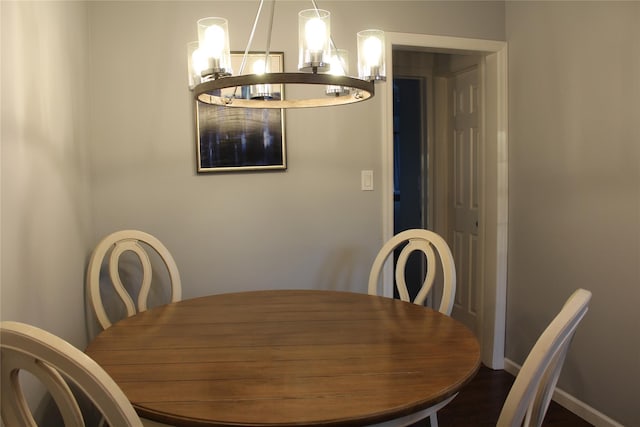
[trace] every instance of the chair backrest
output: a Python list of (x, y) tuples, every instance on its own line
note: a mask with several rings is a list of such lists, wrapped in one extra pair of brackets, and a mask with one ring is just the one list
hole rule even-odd
[(0, 325), (0, 381), (2, 392), (0, 399), (0, 405), (2, 420), (6, 426), (37, 426), (22, 390), (20, 371), (27, 371), (35, 377), (47, 388), (59, 410), (66, 427), (85, 426), (85, 422), (77, 400), (72, 392), (69, 383), (74, 384), (74, 389), (83, 392), (101, 413), (110, 426), (142, 427), (142, 423), (126, 396), (113, 380), (95, 361), (63, 339), (36, 327), (19, 322), (3, 321)]
[(425, 229), (409, 229), (396, 234), (382, 246), (375, 259), (369, 276), (368, 293), (372, 295), (378, 294), (378, 287), (382, 270), (388, 258), (393, 256), (394, 250), (403, 244), (407, 243), (402, 249), (398, 257), (395, 274), (395, 283), (401, 300), (406, 301), (410, 300), (405, 277), (405, 269), (409, 256), (415, 251), (421, 251), (426, 258), (426, 264), (427, 268), (425, 277), (421, 287), (413, 302), (416, 304), (423, 305), (435, 281), (438, 259), (442, 268), (443, 276), (443, 286), (441, 302), (438, 311), (450, 316), (453, 306), (456, 288), (456, 275), (455, 266), (452, 254), (448, 245), (444, 239), (436, 233)]
[[(168, 250), (157, 238), (147, 233), (136, 230), (121, 230), (106, 236), (95, 248), (89, 261), (86, 279), (88, 295), (98, 320), (103, 329), (108, 328), (112, 323), (105, 310), (100, 290), (102, 265), (109, 251), (108, 266), (109, 279), (118, 297), (125, 306), (127, 317), (147, 309), (152, 280), (152, 265), (146, 248), (150, 248), (158, 254), (167, 270), (171, 284), (171, 302), (179, 301), (181, 297), (181, 283), (177, 264)], [(120, 273), (120, 257), (127, 252), (133, 252), (139, 260), (142, 270), (142, 278), (136, 305), (124, 285)]]
[(541, 426), (550, 402), (571, 341), (578, 325), (588, 310), (588, 306), (592, 293), (583, 289), (578, 289), (569, 298), (559, 313), (541, 335), (533, 347), (521, 368), (503, 406), (496, 426), (501, 427)]

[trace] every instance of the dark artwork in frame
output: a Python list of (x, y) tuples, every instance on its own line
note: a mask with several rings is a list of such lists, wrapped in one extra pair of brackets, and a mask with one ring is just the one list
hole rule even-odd
[(198, 172), (209, 172), (243, 170), (286, 169), (286, 158), (282, 114), (281, 109), (266, 109), (234, 108), (198, 103), (198, 116), (199, 120), (198, 139), (199, 160)]
[[(208, 104), (195, 101), (197, 133), (197, 169), (198, 173), (268, 170), (286, 170), (286, 153), (284, 123), (284, 109), (275, 109), (235, 108)], [(283, 53), (269, 53), (271, 71), (276, 72), (283, 68)], [(277, 99), (283, 95), (281, 85), (271, 85), (270, 89), (273, 97)], [(265, 58), (264, 53), (251, 53), (247, 62), (250, 68), (252, 62)], [(252, 87), (237, 88), (236, 96), (249, 97)], [(235, 62), (234, 71), (238, 67), (242, 59), (242, 54), (233, 53), (231, 63)], [(224, 90), (233, 92), (234, 88)]]

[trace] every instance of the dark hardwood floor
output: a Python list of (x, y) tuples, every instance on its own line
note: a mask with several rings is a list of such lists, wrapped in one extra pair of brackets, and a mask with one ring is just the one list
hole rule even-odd
[[(514, 380), (512, 375), (502, 370), (495, 371), (483, 366), (470, 384), (465, 387), (453, 401), (438, 413), (439, 427), (473, 427), (495, 426), (504, 402)], [(545, 417), (544, 426), (587, 427), (591, 425), (574, 414), (552, 401), (548, 411)], [(427, 419), (426, 425), (430, 425)]]

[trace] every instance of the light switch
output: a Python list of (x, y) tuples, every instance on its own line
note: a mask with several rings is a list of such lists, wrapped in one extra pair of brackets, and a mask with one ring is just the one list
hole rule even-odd
[(362, 170), (361, 173), (361, 190), (366, 191), (371, 191), (374, 189), (373, 186), (373, 171), (371, 170)]

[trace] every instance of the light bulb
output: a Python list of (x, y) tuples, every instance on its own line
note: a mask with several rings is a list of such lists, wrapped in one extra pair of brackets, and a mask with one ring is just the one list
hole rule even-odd
[(364, 56), (365, 60), (368, 66), (374, 66), (379, 65), (381, 57), (382, 51), (382, 43), (380, 39), (376, 37), (370, 36), (363, 42)]
[(310, 51), (322, 51), (324, 47), (325, 42), (327, 38), (327, 31), (326, 24), (319, 18), (312, 18), (306, 22), (305, 27), (305, 35), (307, 46)]
[[(334, 49), (332, 52), (329, 62), (329, 74), (337, 77), (347, 75), (348, 71), (348, 52), (343, 49)], [(348, 87), (344, 87), (339, 85), (327, 85), (325, 89), (325, 94), (331, 96), (341, 96), (349, 94), (350, 91)]]
[(201, 49), (197, 49), (192, 52), (192, 66), (194, 74), (200, 76), (202, 72), (207, 68), (208, 63), (206, 55), (202, 51)]
[[(250, 94), (251, 98), (261, 98), (265, 99), (272, 98), (272, 90), (270, 84), (259, 84), (250, 86)], [(253, 73), (257, 75), (261, 75), (267, 72), (266, 63), (264, 59), (257, 59), (252, 66)]]
[(256, 74), (260, 75), (265, 73), (266, 71), (265, 61), (261, 59), (255, 61), (252, 67), (253, 69), (253, 73)]
[(341, 59), (338, 55), (334, 55), (331, 57), (330, 64), (330, 69), (329, 73), (333, 75), (342, 76), (346, 75), (345, 69)]
[(221, 26), (217, 25), (212, 25), (207, 27), (204, 34), (206, 40), (204, 40), (206, 52), (212, 56), (213, 58), (220, 59), (224, 50), (225, 46), (225, 31)]

